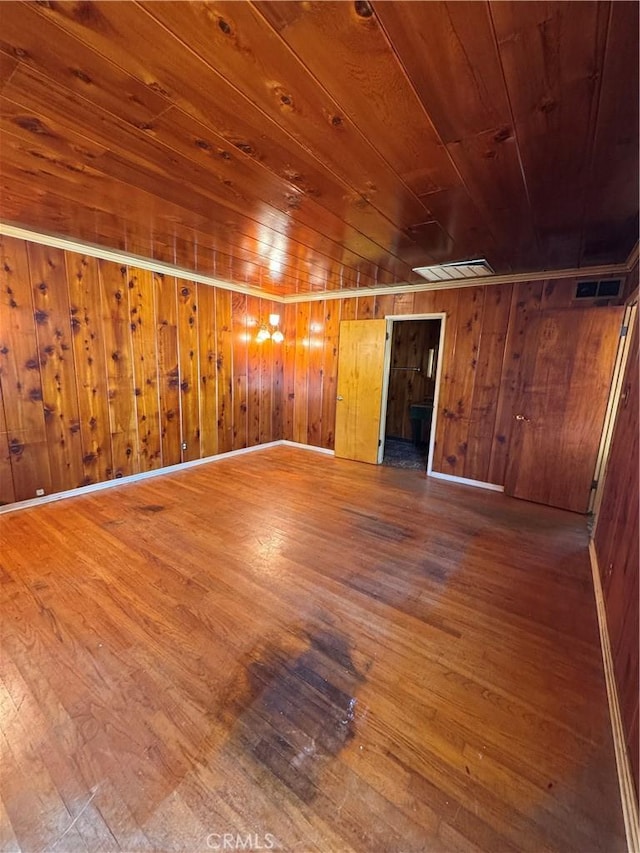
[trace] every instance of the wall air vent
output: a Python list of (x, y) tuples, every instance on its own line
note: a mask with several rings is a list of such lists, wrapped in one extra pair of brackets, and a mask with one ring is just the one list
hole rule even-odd
[(603, 280), (590, 280), (578, 281), (576, 288), (575, 299), (610, 299), (618, 297), (620, 293), (622, 281), (621, 279), (607, 279)]
[(482, 277), (493, 275), (494, 271), (485, 259), (478, 259), (414, 268), (413, 271), (431, 282), (444, 282), (454, 280), (466, 279)]

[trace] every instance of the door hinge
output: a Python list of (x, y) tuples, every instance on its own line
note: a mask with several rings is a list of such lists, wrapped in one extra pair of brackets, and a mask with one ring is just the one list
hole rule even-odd
[(386, 332), (386, 335), (385, 340), (389, 340), (390, 334), (389, 336), (389, 332)]
[(591, 485), (591, 490), (593, 490), (597, 488), (598, 484), (598, 480), (593, 479)]
[(378, 447), (380, 447), (382, 443), (382, 441), (380, 438), (378, 442)]
[(623, 325), (621, 328), (620, 333), (620, 337), (626, 337), (628, 332), (628, 325)]

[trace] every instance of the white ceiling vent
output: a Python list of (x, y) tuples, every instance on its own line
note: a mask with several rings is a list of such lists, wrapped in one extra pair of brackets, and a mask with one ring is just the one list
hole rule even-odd
[(413, 272), (417, 273), (426, 279), (431, 282), (442, 282), (447, 281), (482, 277), (494, 274), (494, 271), (485, 259), (478, 259), (414, 268)]

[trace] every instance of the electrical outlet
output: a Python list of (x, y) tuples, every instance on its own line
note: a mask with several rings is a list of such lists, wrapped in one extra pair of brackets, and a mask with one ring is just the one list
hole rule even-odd
[(187, 450), (187, 442), (182, 442), (181, 446), (182, 450)]
[(36, 496), (44, 496), (45, 494), (45, 490), (41, 488), (37, 489), (36, 490)]

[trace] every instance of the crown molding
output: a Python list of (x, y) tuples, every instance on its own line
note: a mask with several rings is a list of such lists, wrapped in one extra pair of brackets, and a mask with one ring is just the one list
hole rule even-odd
[(118, 250), (114, 250), (95, 244), (24, 228), (23, 227), (0, 221), (0, 234), (11, 237), (85, 255), (166, 275), (174, 276), (179, 279), (203, 284), (272, 301), (282, 302), (284, 297), (270, 294), (256, 287), (234, 283), (212, 276), (202, 274), (184, 267)]
[(381, 295), (391, 295), (465, 288), (517, 283), (540, 280), (582, 277), (587, 278), (597, 278), (605, 276), (628, 275), (629, 269), (626, 264), (604, 265), (589, 267), (554, 270), (541, 270), (532, 272), (485, 276), (474, 278), (435, 282), (401, 283), (394, 285), (304, 294), (292, 294), (282, 298), (283, 303), (293, 303)]
[(592, 278), (604, 276), (627, 275), (638, 261), (638, 242), (633, 248), (625, 263), (621, 264), (563, 269), (550, 269), (503, 275), (493, 275), (469, 279), (434, 282), (422, 281), (418, 283), (401, 282), (395, 285), (301, 293), (282, 295), (266, 292), (258, 287), (240, 284), (200, 273), (180, 266), (122, 251), (109, 249), (99, 245), (25, 228), (11, 223), (0, 221), (0, 234), (117, 263), (134, 266), (154, 272), (239, 293), (282, 304), (310, 302), (360, 297), (396, 295), (410, 293), (518, 283), (552, 278), (559, 279), (579, 277)]

